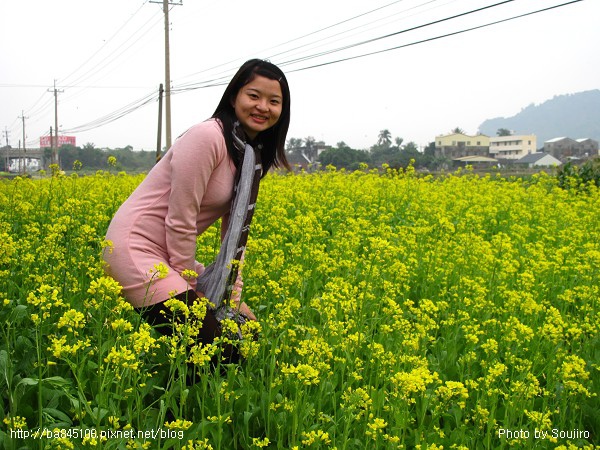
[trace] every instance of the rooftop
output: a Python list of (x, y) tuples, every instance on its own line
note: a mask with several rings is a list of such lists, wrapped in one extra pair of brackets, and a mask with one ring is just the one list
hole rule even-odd
[(466, 162), (498, 162), (498, 160), (493, 158), (482, 156), (476, 155), (473, 155), (469, 156), (461, 157), (453, 159), (453, 161)]
[(526, 163), (531, 164), (536, 162), (545, 157), (549, 156), (554, 159), (557, 159), (548, 153), (542, 152), (535, 152), (537, 153), (532, 153), (524, 156), (517, 161), (519, 163)]

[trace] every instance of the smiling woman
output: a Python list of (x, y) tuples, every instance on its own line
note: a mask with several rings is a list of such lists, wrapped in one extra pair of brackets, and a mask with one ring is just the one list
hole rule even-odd
[[(278, 67), (266, 61), (254, 59), (244, 64), (230, 82), (214, 114), (210, 119), (192, 127), (180, 137), (116, 213), (105, 236), (113, 244), (104, 256), (107, 272), (123, 286), (123, 292), (128, 301), (154, 325), (164, 325), (166, 335), (172, 330), (173, 314), (169, 309), (167, 300), (174, 298), (189, 305), (206, 295), (216, 306), (231, 299), (245, 319), (257, 319), (241, 300), (242, 278), (230, 257), (207, 268), (196, 260), (196, 239), (215, 222), (222, 218), (222, 252), (240, 263), (245, 257), (245, 244), (260, 180), (272, 166), (289, 168), (284, 150), (290, 115), (290, 93), (285, 76)], [(204, 320), (202, 342), (212, 342), (219, 329), (214, 312), (209, 309)], [(220, 280), (222, 289), (215, 289), (205, 281), (207, 277)], [(219, 292), (218, 298), (211, 298), (208, 293)]]

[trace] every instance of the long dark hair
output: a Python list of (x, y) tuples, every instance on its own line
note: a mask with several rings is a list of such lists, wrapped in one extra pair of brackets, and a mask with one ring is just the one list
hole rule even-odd
[(254, 80), (255, 76), (262, 76), (279, 82), (282, 93), (282, 110), (278, 122), (272, 127), (259, 133), (250, 144), (254, 146), (262, 145), (261, 155), (264, 177), (271, 167), (284, 167), (289, 170), (291, 169), (285, 154), (285, 145), (290, 119), (290, 92), (286, 77), (279, 68), (270, 62), (258, 59), (251, 59), (243, 64), (227, 86), (221, 100), (212, 116), (220, 121), (229, 155), (238, 169), (241, 169), (242, 156), (233, 143), (232, 133), (234, 124), (237, 119), (233, 105), (236, 97), (241, 88)]

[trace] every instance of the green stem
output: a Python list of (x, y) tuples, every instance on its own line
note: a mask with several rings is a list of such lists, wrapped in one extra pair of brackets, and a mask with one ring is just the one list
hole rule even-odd
[[(38, 412), (38, 426), (41, 431), (43, 428), (43, 416), (42, 393), (42, 380), (43, 376), (42, 367), (41, 337), (40, 327), (36, 327), (36, 344), (38, 376), (37, 392)], [(42, 450), (43, 447), (43, 443), (42, 439), (38, 439), (38, 448)]]

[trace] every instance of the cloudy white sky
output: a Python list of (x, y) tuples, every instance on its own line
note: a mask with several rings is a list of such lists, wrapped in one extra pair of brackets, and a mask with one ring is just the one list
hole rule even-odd
[[(269, 59), (286, 71), (292, 94), (292, 121), (288, 137), (304, 138), (310, 136), (334, 146), (342, 140), (354, 148), (367, 148), (375, 143), (380, 130), (388, 129), (392, 135), (423, 146), (457, 126), (473, 135), (485, 119), (512, 116), (531, 103), (539, 104), (555, 96), (600, 88), (600, 0), (586, 0), (487, 27), (436, 39), (430, 39), (564, 3), (567, 0), (362, 0), (183, 0), (183, 4), (170, 7), (170, 24), (173, 137), (212, 114), (225, 86), (205, 86), (226, 82), (246, 59), (257, 57)], [(156, 149), (158, 85), (164, 81), (164, 26), (162, 6), (145, 0), (2, 0), (0, 7), (0, 113), (1, 145), (20, 146), (24, 114), (27, 147), (39, 147), (39, 136), (47, 135), (54, 124), (54, 97), (51, 92), (55, 79), (58, 90), (58, 121), (61, 134), (75, 135), (79, 146), (89, 142), (100, 148), (133, 146), (136, 151)], [(498, 3), (502, 4), (442, 22), (430, 23)], [(149, 102), (129, 113), (146, 98)]]

